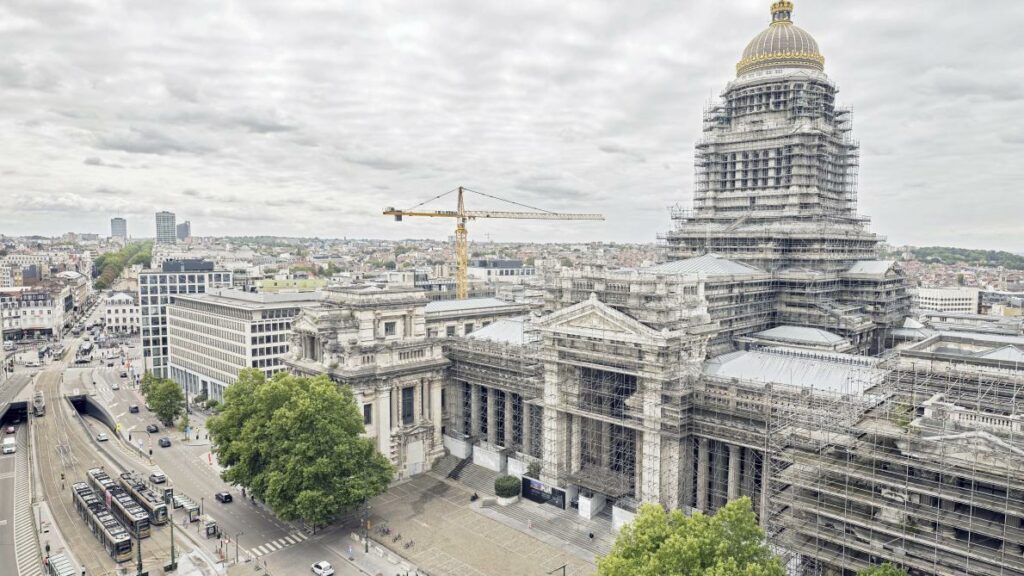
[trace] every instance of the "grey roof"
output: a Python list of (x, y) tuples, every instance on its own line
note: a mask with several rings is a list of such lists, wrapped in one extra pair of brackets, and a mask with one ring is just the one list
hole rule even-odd
[(846, 273), (853, 274), (883, 275), (896, 264), (894, 260), (865, 260), (855, 262)]
[(500, 308), (507, 307), (513, 304), (495, 298), (487, 297), (482, 298), (473, 298), (461, 300), (454, 300), (432, 301), (425, 305), (425, 312), (428, 314), (438, 312), (477, 310), (487, 308)]
[(683, 260), (672, 261), (642, 269), (646, 272), (660, 274), (674, 274), (703, 272), (709, 276), (722, 275), (752, 275), (764, 273), (762, 270), (746, 264), (726, 259), (716, 254), (707, 254)]
[(785, 340), (789, 341), (831, 346), (846, 341), (846, 339), (839, 335), (825, 330), (809, 327), (787, 325), (784, 325), (755, 333), (754, 336), (766, 339), (777, 340)]
[(1011, 345), (1007, 345), (1002, 347), (991, 350), (978, 354), (978, 357), (995, 360), (1024, 363), (1024, 351), (1017, 347)]
[(493, 342), (520, 345), (536, 341), (540, 337), (534, 332), (527, 332), (526, 327), (529, 319), (525, 318), (504, 319), (498, 320), (469, 334), (467, 338), (479, 340), (487, 340)]
[(821, 356), (809, 354), (803, 355), (759, 350), (734, 352), (713, 358), (705, 363), (703, 371), (706, 376), (725, 378), (734, 378), (747, 381), (780, 384), (839, 393), (860, 393), (881, 382), (885, 375), (885, 371), (874, 367), (876, 361), (870, 358), (852, 355)]

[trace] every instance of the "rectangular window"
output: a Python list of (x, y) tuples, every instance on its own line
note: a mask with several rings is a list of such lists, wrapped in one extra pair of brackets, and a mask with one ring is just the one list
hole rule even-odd
[(394, 336), (396, 333), (396, 322), (393, 321), (389, 322), (385, 322), (384, 327), (384, 332), (385, 336)]
[(446, 329), (446, 336), (449, 337), (454, 337), (455, 335), (455, 327), (453, 326), (447, 326)]
[(372, 404), (363, 404), (363, 413), (364, 425), (368, 425), (372, 424)]
[(413, 423), (414, 419), (414, 388), (410, 386), (402, 389), (401, 396), (401, 405), (402, 421), (403, 425), (409, 425)]
[(466, 323), (464, 327), (464, 334), (468, 335), (469, 334), (474, 330), (474, 324), (472, 323)]

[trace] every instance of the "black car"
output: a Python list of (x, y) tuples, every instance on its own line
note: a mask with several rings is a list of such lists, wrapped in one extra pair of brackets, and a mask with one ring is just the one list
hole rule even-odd
[(129, 408), (129, 412), (132, 413), (139, 413), (139, 406), (137, 405), (130, 405)]
[(146, 431), (150, 433), (155, 433), (159, 431), (159, 429), (157, 425), (154, 424), (150, 424), (146, 426)]
[(219, 492), (215, 494), (216, 500), (223, 503), (230, 503), (233, 499), (231, 494), (225, 491), (223, 492)]
[(159, 446), (166, 448), (171, 446), (171, 440), (167, 437), (161, 437), (158, 442)]

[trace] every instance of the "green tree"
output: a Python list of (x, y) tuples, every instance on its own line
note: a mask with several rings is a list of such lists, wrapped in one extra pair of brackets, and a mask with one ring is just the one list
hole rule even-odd
[(187, 440), (188, 429), (190, 425), (190, 420), (187, 413), (181, 415), (178, 423), (178, 427), (186, 437)]
[(155, 384), (159, 383), (161, 379), (151, 372), (146, 372), (143, 376), (140, 382), (139, 389), (142, 395), (148, 400), (150, 391)]
[(907, 571), (897, 567), (892, 564), (887, 562), (879, 566), (875, 566), (858, 573), (858, 576), (907, 576)]
[(280, 517), (286, 520), (301, 519), (314, 527), (326, 525), (340, 512), (353, 507), (384, 491), (393, 477), (394, 469), (369, 439), (360, 435), (364, 432), (363, 418), (348, 386), (339, 387), (325, 376), (311, 378), (279, 373), (268, 380), (260, 370), (248, 369), (240, 372), (238, 379), (226, 390), (220, 414), (209, 419), (207, 423), (218, 459), (227, 468), (222, 475), (226, 481), (244, 486), (256, 497), (268, 503)]
[(171, 426), (175, 420), (183, 411), (184, 396), (178, 384), (168, 379), (158, 379), (159, 381), (152, 385), (147, 396), (147, 402), (160, 421), (166, 426)]
[(749, 498), (744, 497), (729, 503), (711, 517), (698, 512), (687, 518), (679, 509), (668, 513), (658, 504), (646, 504), (642, 506), (633, 522), (623, 527), (610, 553), (598, 561), (598, 576), (784, 576), (785, 572), (780, 561), (774, 557), (765, 542), (763, 533), (758, 526)]

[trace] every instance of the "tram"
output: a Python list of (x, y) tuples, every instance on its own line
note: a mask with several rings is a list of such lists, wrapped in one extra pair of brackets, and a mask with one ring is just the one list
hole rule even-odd
[(150, 524), (159, 525), (165, 524), (168, 520), (167, 504), (150, 489), (142, 479), (137, 475), (130, 472), (123, 472), (118, 478), (118, 482), (142, 507), (149, 514)]
[(131, 537), (123, 525), (115, 519), (89, 485), (83, 482), (77, 482), (72, 485), (73, 500), (75, 508), (110, 556), (117, 562), (123, 562), (132, 560), (132, 544)]
[(89, 484), (97, 493), (101, 495), (114, 517), (118, 520), (137, 538), (145, 538), (150, 536), (151, 527), (148, 513), (131, 496), (125, 489), (115, 483), (102, 468), (94, 468), (87, 471), (87, 477)]

